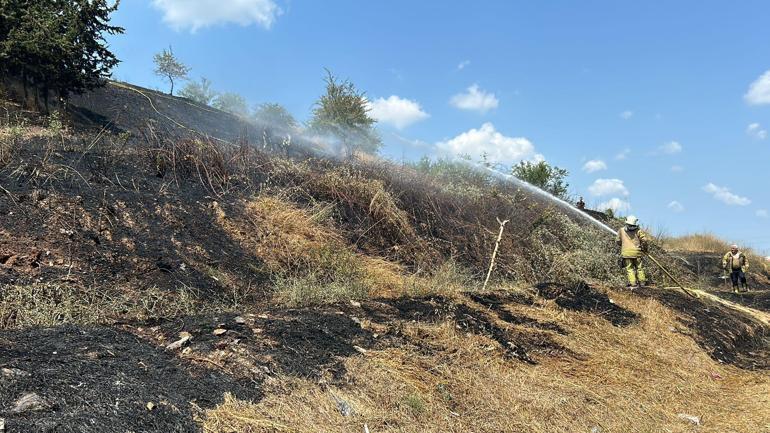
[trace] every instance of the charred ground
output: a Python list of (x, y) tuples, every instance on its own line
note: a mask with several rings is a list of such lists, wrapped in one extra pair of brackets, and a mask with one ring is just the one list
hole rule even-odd
[[(637, 377), (605, 377), (608, 367), (665, 375), (664, 364), (680, 378), (678, 351), (686, 351), (708, 371), (708, 382), (727, 374), (757, 384), (770, 367), (768, 328), (759, 321), (725, 307), (662, 288), (631, 293), (617, 291), (622, 275), (606, 263), (614, 263), (613, 240), (512, 186), (469, 172), (430, 176), (415, 169), (373, 160), (349, 161), (262, 152), (246, 141), (248, 133), (232, 144), (164, 126), (162, 116), (143, 123), (149, 109), (139, 107), (137, 92), (123, 89), (111, 110), (129, 107), (115, 122), (119, 130), (98, 129), (90, 133), (46, 125), (46, 119), (28, 119), (23, 127), (5, 128), (0, 149), (0, 364), (0, 414), (12, 431), (196, 431), (237, 432), (239, 423), (258, 431), (286, 431), (270, 420), (281, 418), (274, 399), (329, 393), (355, 393), (365, 389), (383, 399), (392, 394), (404, 395), (387, 406), (393, 419), (370, 418), (383, 431), (419, 425), (433, 407), (449, 411), (432, 420), (457, 419), (457, 428), (482, 425), (452, 415), (474, 406), (462, 397), (489, 377), (517, 374), (516, 387), (544, 373), (570, 384), (581, 378), (608, 386), (607, 397)], [(581, 408), (615, 404), (594, 390), (572, 389), (544, 397), (544, 402), (569, 401)], [(477, 291), (497, 236), (497, 218), (512, 218), (502, 241), (492, 291)], [(766, 308), (764, 286), (756, 285), (759, 291), (729, 299), (760, 309)], [(45, 402), (38, 410), (12, 412), (19, 398), (33, 392)], [(700, 275), (688, 259), (674, 270), (694, 285)], [(266, 406), (252, 418), (227, 418), (229, 404), (239, 405), (238, 413)], [(643, 332), (664, 332), (680, 346), (668, 348)], [(603, 413), (616, 427), (628, 431), (627, 417)], [(514, 425), (518, 430), (551, 431), (531, 420)], [(656, 406), (656, 423), (677, 423)], [(519, 405), (520, 413), (538, 405), (516, 399), (504, 403)], [(732, 390), (733, 382), (710, 390), (715, 395)], [(549, 383), (529, 390), (554, 390), (563, 385)], [(593, 411), (568, 415), (565, 426)], [(437, 382), (440, 369), (459, 369)], [(638, 403), (617, 408), (634, 414)], [(186, 102), (168, 98), (176, 111)], [(166, 348), (186, 336), (179, 348)], [(653, 316), (674, 315), (676, 322)], [(482, 376), (462, 376), (470, 369)], [(309, 419), (316, 410), (297, 415)], [(554, 421), (554, 413), (537, 415)]]

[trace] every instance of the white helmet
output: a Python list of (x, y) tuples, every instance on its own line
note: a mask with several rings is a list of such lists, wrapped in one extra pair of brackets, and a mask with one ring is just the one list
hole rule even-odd
[(637, 226), (638, 224), (638, 218), (632, 215), (631, 215), (626, 218), (625, 223), (627, 225), (633, 226)]

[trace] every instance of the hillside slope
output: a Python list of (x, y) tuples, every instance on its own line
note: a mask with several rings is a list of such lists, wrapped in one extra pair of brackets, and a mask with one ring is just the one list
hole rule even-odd
[[(242, 139), (237, 146), (197, 137), (72, 131), (46, 119), (3, 124), (0, 135), (0, 412), (10, 431), (121, 432), (244, 432), (319, 431), (420, 432), (424, 431), (751, 432), (770, 430), (770, 333), (760, 310), (754, 315), (661, 287), (626, 293), (615, 259), (613, 239), (517, 187), (464, 168), (433, 175), (380, 161), (339, 161), (323, 158), (299, 159), (261, 152)], [(480, 291), (498, 232), (498, 219), (508, 219), (491, 286)], [(675, 271), (692, 284), (698, 278), (683, 265)]]

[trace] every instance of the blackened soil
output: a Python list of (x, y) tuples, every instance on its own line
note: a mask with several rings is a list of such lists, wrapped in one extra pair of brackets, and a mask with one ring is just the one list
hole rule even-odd
[[(337, 381), (345, 376), (344, 359), (357, 353), (355, 346), (368, 349), (375, 345), (375, 340), (370, 332), (363, 329), (357, 321), (337, 310), (332, 308), (319, 310), (288, 310), (256, 315), (252, 314), (240, 317), (242, 323), (237, 323), (235, 315), (205, 316), (186, 317), (179, 322), (168, 322), (160, 325), (160, 331), (169, 342), (175, 340), (181, 330), (193, 335), (189, 347), (193, 352), (205, 355), (220, 350), (236, 352), (252, 366), (257, 368), (249, 378), (259, 378), (265, 373), (317, 379), (329, 375)], [(213, 333), (215, 329), (225, 329), (225, 334), (217, 336)]]
[[(194, 422), (193, 404), (204, 409), (220, 403), (225, 392), (231, 392), (241, 398), (252, 400), (261, 396), (256, 385), (243, 385), (223, 374), (183, 363), (174, 356), (126, 332), (110, 328), (65, 326), (52, 329), (33, 329), (0, 333), (0, 367), (21, 369), (30, 375), (11, 378), (0, 376), (0, 418), (6, 418), (6, 431), (31, 433), (36, 432), (110, 433), (141, 432), (195, 432), (199, 429)], [(33, 391), (51, 404), (51, 409), (15, 415), (9, 412), (18, 398)], [(151, 402), (155, 405), (151, 411), (146, 406)]]
[(676, 310), (682, 314), (681, 320), (683, 324), (695, 331), (693, 337), (698, 344), (714, 359), (720, 362), (735, 365), (741, 368), (754, 370), (759, 369), (765, 370), (770, 369), (770, 329), (749, 317), (723, 306), (694, 299), (675, 291), (646, 288), (638, 291), (639, 295), (656, 298), (665, 305)]
[(505, 305), (513, 301), (520, 304), (529, 305), (533, 303), (532, 299), (524, 295), (518, 294), (503, 294), (491, 293), (487, 294), (467, 293), (466, 295), (471, 299), (495, 312), (500, 319), (511, 324), (538, 329), (552, 331), (564, 335), (568, 335), (568, 331), (559, 325), (553, 322), (542, 322), (530, 317), (521, 314), (515, 315), (505, 308)]
[(637, 322), (640, 315), (625, 309), (611, 301), (606, 293), (601, 292), (584, 283), (582, 283), (572, 286), (565, 286), (549, 283), (543, 283), (536, 286), (539, 295), (547, 299), (555, 300), (556, 304), (566, 309), (576, 311), (589, 312), (598, 315), (607, 320), (615, 326), (627, 326)]
[(523, 331), (511, 327), (498, 325), (490, 315), (465, 304), (453, 302), (446, 298), (438, 296), (431, 297), (389, 300), (363, 303), (362, 308), (371, 319), (386, 323), (396, 320), (435, 323), (447, 320), (452, 320), (457, 328), (469, 333), (489, 337), (500, 345), (506, 357), (512, 358), (531, 364), (537, 364), (534, 354), (553, 356), (576, 356), (573, 352), (553, 340), (549, 334), (536, 331)]
[(738, 304), (758, 310), (770, 313), (770, 291), (766, 290), (761, 291), (752, 291), (739, 293), (735, 293), (726, 291), (711, 291), (711, 293), (722, 298)]

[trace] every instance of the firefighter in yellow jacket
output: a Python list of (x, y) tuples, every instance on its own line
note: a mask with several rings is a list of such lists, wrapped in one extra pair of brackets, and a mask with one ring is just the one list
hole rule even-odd
[(627, 273), (628, 283), (628, 287), (641, 286), (645, 285), (647, 280), (642, 263), (642, 255), (647, 251), (648, 245), (647, 234), (639, 228), (638, 219), (634, 216), (628, 216), (625, 222), (625, 226), (618, 231), (616, 242), (621, 248), (621, 254), (623, 266)]
[(730, 275), (734, 292), (738, 293), (739, 289), (738, 283), (740, 279), (741, 287), (744, 291), (749, 291), (745, 274), (749, 268), (749, 263), (745, 254), (739, 250), (737, 245), (732, 245), (731, 250), (724, 255), (722, 262), (722, 266)]

